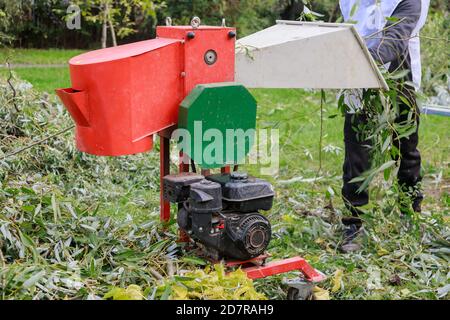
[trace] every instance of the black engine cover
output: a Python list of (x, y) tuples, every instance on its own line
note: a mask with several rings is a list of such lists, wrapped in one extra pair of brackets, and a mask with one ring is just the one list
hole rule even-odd
[(180, 203), (177, 221), (180, 228), (189, 234), (192, 239), (202, 244), (209, 256), (217, 260), (228, 258), (246, 261), (259, 256), (265, 252), (271, 239), (271, 225), (267, 218), (257, 211), (262, 210), (269, 210), (272, 206), (274, 194), (272, 185), (266, 181), (254, 178), (250, 178), (244, 173), (235, 173), (229, 175), (214, 175), (202, 180), (198, 181), (202, 176), (197, 175), (169, 176), (164, 179), (170, 189), (166, 198), (175, 203)]
[(265, 217), (258, 213), (251, 213), (241, 214), (237, 213), (225, 214), (221, 217), (203, 214), (188, 214), (185, 208), (179, 211), (178, 223), (180, 227), (186, 226), (191, 237), (195, 240), (203, 244), (208, 250), (213, 248), (213, 251), (209, 251), (210, 255), (217, 259), (228, 258), (232, 258), (245, 261), (256, 257), (264, 253), (271, 239), (271, 228), (270, 223)]

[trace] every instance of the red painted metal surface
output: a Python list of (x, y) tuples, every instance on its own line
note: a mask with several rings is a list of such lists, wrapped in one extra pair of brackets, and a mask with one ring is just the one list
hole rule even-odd
[(231, 173), (231, 169), (230, 166), (226, 166), (226, 167), (221, 168), (221, 173), (223, 174), (227, 174)]
[(296, 257), (288, 259), (272, 262), (262, 266), (255, 266), (243, 269), (247, 274), (250, 279), (258, 279), (289, 272), (294, 271), (300, 271), (304, 275), (306, 280), (313, 282), (319, 282), (324, 280), (325, 276), (316, 270), (304, 259), (300, 257)]
[[(102, 156), (118, 156), (150, 151), (153, 145), (152, 135), (177, 124), (179, 105), (188, 93), (198, 84), (234, 81), (234, 57), (235, 39), (227, 35), (233, 28), (209, 27), (201, 27), (197, 30), (190, 27), (159, 27), (157, 39), (89, 52), (76, 57), (70, 60), (70, 68), (72, 88), (55, 90), (76, 122), (76, 138), (78, 150), (92, 154)], [(211, 66), (206, 63), (204, 57), (209, 49), (217, 52), (217, 62)], [(188, 32), (195, 32), (195, 38), (190, 40), (186, 37)]]
[[(197, 29), (187, 26), (181, 26), (169, 27), (161, 26), (157, 28), (157, 37), (182, 40), (184, 44), (183, 71), (185, 76), (184, 83), (184, 94), (187, 96), (196, 85), (201, 84), (223, 82), (230, 82), (234, 81), (235, 59), (235, 37), (229, 37), (229, 32), (235, 32), (236, 28), (230, 28), (202, 26)], [(205, 53), (210, 50), (214, 50), (217, 54), (217, 62), (212, 65), (204, 63)], [(192, 31), (196, 36), (190, 40), (187, 35)]]
[[(225, 266), (229, 268), (238, 267), (246, 268), (249, 267), (262, 265), (265, 263), (266, 259), (270, 257), (268, 254), (265, 254), (249, 260), (241, 261), (226, 261)], [(216, 263), (220, 263), (218, 260)]]
[(119, 156), (149, 151), (153, 144), (152, 135), (170, 125), (176, 124), (178, 115), (178, 105), (184, 97), (182, 90), (182, 80), (180, 76), (180, 57), (182, 53), (182, 46), (180, 42), (173, 39), (156, 39), (118, 47), (99, 50), (80, 55), (70, 60), (70, 68), (72, 88), (68, 89), (58, 89), (57, 93), (71, 114), (76, 123), (76, 136), (77, 146), (81, 151), (100, 156)]

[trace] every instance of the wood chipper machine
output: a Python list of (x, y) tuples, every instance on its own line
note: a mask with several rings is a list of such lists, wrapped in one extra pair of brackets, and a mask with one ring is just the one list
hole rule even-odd
[[(267, 250), (272, 234), (270, 222), (261, 212), (271, 209), (275, 193), (271, 183), (239, 171), (237, 165), (251, 150), (251, 138), (239, 145), (236, 141), (224, 146), (214, 161), (205, 161), (205, 148), (196, 136), (198, 127), (204, 132), (215, 130), (225, 137), (228, 130), (254, 130), (256, 126), (257, 103), (247, 88), (321, 88), (326, 89), (387, 87), (361, 39), (351, 25), (278, 21), (275, 26), (238, 40), (235, 28), (208, 26), (201, 26), (199, 18), (194, 18), (189, 26), (158, 26), (156, 39), (86, 53), (70, 59), (71, 88), (55, 90), (76, 123), (76, 144), (80, 151), (99, 156), (120, 156), (146, 152), (152, 150), (155, 134), (160, 138), (160, 157), (161, 221), (166, 222), (171, 219), (171, 208), (176, 209), (181, 241), (196, 244), (202, 255), (215, 262), (223, 262), (230, 268), (241, 267), (252, 280), (292, 271), (299, 271), (302, 277), (288, 282), (290, 299), (309, 298), (314, 284), (323, 280), (325, 276), (313, 268), (301, 256), (267, 263)], [(170, 173), (170, 144), (175, 132), (181, 129), (191, 137), (188, 147), (180, 150), (178, 172)], [(221, 170), (214, 175), (212, 169)]]

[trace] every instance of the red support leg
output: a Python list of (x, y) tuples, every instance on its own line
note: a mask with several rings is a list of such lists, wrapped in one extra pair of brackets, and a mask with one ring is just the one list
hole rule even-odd
[(201, 171), (201, 175), (205, 176), (206, 177), (211, 175), (211, 170), (209, 169), (202, 169)]
[(179, 168), (179, 173), (185, 173), (190, 172), (190, 164), (188, 163), (183, 162), (185, 156), (181, 150), (179, 154), (180, 159)]
[(306, 260), (300, 257), (295, 257), (288, 259), (282, 260), (269, 263), (263, 266), (256, 266), (242, 269), (247, 273), (247, 276), (251, 279), (258, 279), (263, 278), (292, 271), (300, 271), (304, 276), (306, 280), (313, 282), (318, 282), (323, 281), (326, 277), (313, 268)]
[(164, 200), (164, 184), (163, 177), (170, 174), (170, 139), (162, 136), (160, 136), (160, 195), (160, 218), (162, 222), (166, 222), (170, 221), (170, 202)]
[(222, 168), (221, 169), (221, 173), (224, 174), (228, 174), (232, 171), (231, 170), (230, 166), (226, 166)]

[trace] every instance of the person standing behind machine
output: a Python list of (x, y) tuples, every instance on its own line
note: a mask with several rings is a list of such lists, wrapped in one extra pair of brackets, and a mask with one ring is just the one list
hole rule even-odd
[[(421, 204), (423, 197), (420, 189), (421, 175), (421, 156), (417, 148), (419, 140), (418, 134), (420, 118), (420, 111), (417, 106), (415, 90), (420, 89), (421, 79), (421, 65), (419, 32), (426, 22), (430, 0), (340, 0), (340, 7), (345, 21), (354, 21), (358, 33), (364, 38), (372, 56), (379, 64), (383, 65), (391, 72), (402, 70), (409, 70), (404, 80), (414, 83), (415, 88), (405, 86), (401, 93), (415, 109), (413, 117), (417, 129), (410, 137), (399, 139), (393, 138), (400, 151), (400, 167), (398, 173), (398, 183), (404, 193), (410, 197), (412, 208), (415, 212), (421, 212)], [(343, 182), (342, 195), (345, 203), (352, 216), (343, 219), (344, 228), (344, 237), (341, 252), (351, 252), (360, 250), (361, 246), (358, 240), (362, 230), (362, 223), (361, 216), (364, 212), (359, 208), (369, 203), (369, 191), (357, 192), (362, 184), (349, 182), (370, 169), (370, 152), (368, 148), (369, 141), (360, 141), (354, 128), (366, 121), (363, 111), (357, 114), (347, 113), (345, 117), (344, 133), (345, 149), (345, 158), (343, 168)], [(399, 100), (399, 114), (396, 122), (406, 122), (412, 107)]]

